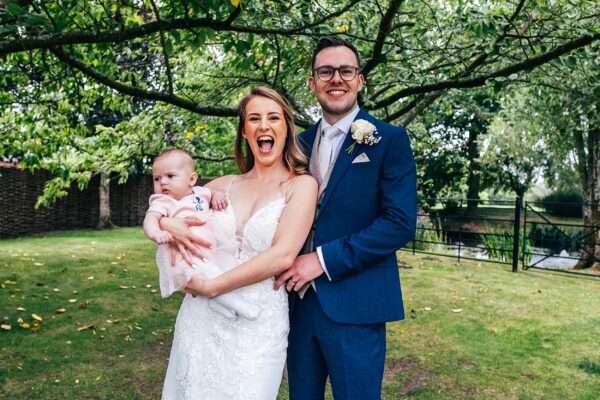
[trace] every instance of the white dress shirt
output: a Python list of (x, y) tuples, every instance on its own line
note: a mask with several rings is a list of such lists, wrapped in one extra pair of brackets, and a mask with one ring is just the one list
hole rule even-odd
[[(331, 165), (328, 167), (331, 169), (341, 149), (341, 147), (350, 129), (352, 123), (361, 109), (357, 105), (350, 113), (332, 125), (322, 118), (318, 131), (319, 135), (330, 128), (336, 129), (344, 134), (333, 135), (329, 135), (330, 146), (327, 146), (327, 150), (331, 150), (331, 155), (330, 159)], [(331, 281), (323, 256), (321, 246), (317, 246), (316, 250), (319, 261), (324, 272), (329, 280)], [(301, 289), (299, 293), (301, 298), (305, 293), (308, 285)], [(310, 285), (316, 290), (313, 280)], [(322, 166), (320, 166), (321, 171), (326, 169)], [(325, 138), (321, 137), (319, 144)], [(327, 173), (323, 171), (323, 175), (327, 175)], [(321, 154), (319, 154), (319, 159), (321, 159)]]

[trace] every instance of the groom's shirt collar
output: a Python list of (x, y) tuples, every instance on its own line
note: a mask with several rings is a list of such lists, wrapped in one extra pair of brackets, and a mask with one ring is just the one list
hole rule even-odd
[(329, 127), (333, 126), (345, 134), (348, 132), (353, 121), (354, 121), (360, 110), (358, 104), (351, 112), (341, 119), (334, 124), (330, 124), (322, 117), (320, 127), (320, 132), (322, 132)]

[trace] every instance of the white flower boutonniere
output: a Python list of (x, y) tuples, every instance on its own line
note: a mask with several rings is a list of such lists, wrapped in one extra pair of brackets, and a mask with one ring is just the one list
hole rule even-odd
[(352, 137), (355, 142), (350, 145), (346, 150), (347, 154), (351, 154), (357, 144), (366, 144), (370, 146), (377, 144), (381, 139), (381, 137), (377, 137), (377, 131), (375, 126), (371, 123), (363, 119), (355, 120), (351, 125), (351, 129)]

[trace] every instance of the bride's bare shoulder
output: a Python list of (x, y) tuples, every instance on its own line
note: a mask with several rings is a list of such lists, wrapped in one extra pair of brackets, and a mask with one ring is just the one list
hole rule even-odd
[(205, 185), (208, 188), (212, 190), (225, 191), (227, 190), (231, 183), (237, 176), (238, 175), (224, 175), (226, 176), (219, 177), (212, 180)]
[(318, 184), (315, 178), (308, 174), (304, 174), (300, 175), (296, 175), (288, 181), (288, 191), (289, 195), (301, 193), (307, 195), (312, 193), (316, 193), (318, 189)]

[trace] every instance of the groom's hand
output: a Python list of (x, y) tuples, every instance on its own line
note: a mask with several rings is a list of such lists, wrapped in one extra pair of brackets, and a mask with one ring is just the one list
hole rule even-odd
[(297, 257), (292, 265), (278, 277), (274, 284), (274, 289), (277, 290), (285, 283), (288, 292), (294, 291), (298, 291), (307, 284), (319, 276), (324, 272), (316, 252), (311, 252)]

